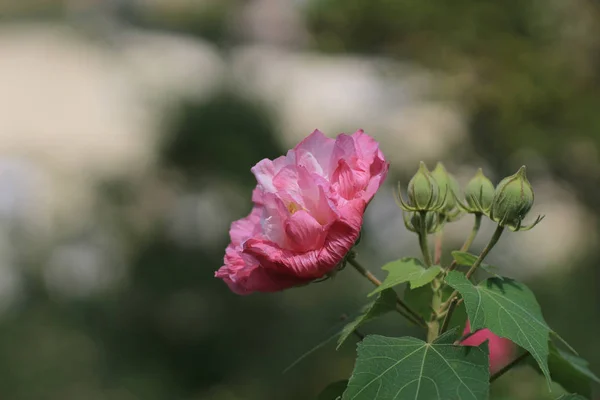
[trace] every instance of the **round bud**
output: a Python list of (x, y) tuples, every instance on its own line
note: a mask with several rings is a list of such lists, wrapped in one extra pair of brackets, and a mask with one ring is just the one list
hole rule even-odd
[(407, 229), (413, 232), (419, 233), (423, 231), (423, 229), (429, 234), (436, 232), (440, 226), (438, 213), (432, 211), (426, 212), (424, 218), (421, 212), (408, 212), (404, 211), (403, 214), (404, 222)]
[[(416, 232), (421, 232), (424, 227), (426, 233), (432, 233), (436, 231), (438, 227), (438, 217), (437, 213), (433, 212), (429, 212), (425, 213), (425, 217), (424, 220), (420, 212), (414, 212), (411, 219), (411, 223), (414, 228)], [(423, 228), (423, 223), (425, 225)]]
[(475, 176), (470, 180), (465, 189), (465, 199), (469, 207), (471, 212), (477, 212), (487, 214), (490, 210), (494, 197), (495, 189), (492, 183), (483, 173), (481, 168), (479, 168)]
[(526, 215), (532, 208), (534, 201), (534, 194), (533, 189), (526, 176), (526, 167), (522, 166), (517, 173), (502, 180), (496, 188), (491, 208), (490, 218), (502, 226), (508, 226), (516, 230), (520, 228), (523, 220)]
[(440, 191), (439, 195), (440, 201), (444, 199), (444, 204), (443, 211), (448, 212), (452, 211), (456, 205), (455, 197), (458, 196), (459, 190), (459, 186), (457, 181), (452, 175), (448, 173), (442, 162), (438, 162), (435, 169), (431, 173), (438, 184)]
[(439, 192), (440, 192), (438, 184), (429, 171), (424, 163), (421, 161), (419, 169), (410, 181), (408, 185), (408, 197), (410, 206), (419, 211), (426, 211), (439, 209)]

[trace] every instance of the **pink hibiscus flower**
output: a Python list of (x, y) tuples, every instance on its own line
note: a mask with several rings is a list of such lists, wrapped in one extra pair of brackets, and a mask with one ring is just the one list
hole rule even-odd
[(251, 169), (258, 182), (252, 196), (254, 207), (250, 215), (233, 223), (230, 230), (231, 242), (227, 248), (223, 266), (214, 275), (224, 280), (234, 293), (272, 292), (307, 283), (323, 276), (334, 269), (341, 262), (357, 240), (360, 232), (366, 207), (386, 177), (388, 165), (376, 141), (361, 130), (351, 135), (341, 134), (334, 140), (325, 136), (318, 129), (283, 156), (273, 160), (264, 159)]

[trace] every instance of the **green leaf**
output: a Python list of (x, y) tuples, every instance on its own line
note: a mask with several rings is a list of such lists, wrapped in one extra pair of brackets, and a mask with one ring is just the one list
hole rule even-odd
[(345, 341), (358, 327), (371, 320), (396, 309), (397, 293), (392, 289), (388, 289), (381, 292), (376, 300), (363, 308), (362, 314), (357, 317), (351, 322), (346, 325), (343, 329), (338, 340), (337, 348), (338, 350)]
[(451, 254), (457, 264), (462, 265), (469, 266), (473, 265), (476, 260), (478, 257), (472, 254), (467, 252), (457, 251), (452, 251)]
[(481, 400), (488, 399), (489, 387), (488, 352), (486, 343), (479, 347), (457, 346), (453, 345), (458, 330), (454, 329), (439, 337), (431, 344), (412, 337), (392, 338), (380, 336), (367, 336), (358, 346), (358, 355), (355, 368), (342, 400), (398, 400), (402, 399), (421, 400), (444, 399)]
[(337, 400), (342, 399), (343, 392), (344, 392), (348, 384), (348, 380), (342, 380), (330, 384), (320, 393), (317, 400)]
[(489, 278), (475, 286), (461, 273), (453, 271), (447, 275), (446, 282), (461, 294), (465, 303), (472, 330), (487, 328), (497, 335), (509, 339), (529, 351), (550, 383), (550, 374), (548, 365), (549, 346), (548, 348), (549, 335), (551, 330), (543, 318), (540, 307), (534, 295), (525, 285), (510, 279)]
[(580, 395), (576, 394), (565, 394), (555, 400), (587, 400), (586, 398)]
[(407, 286), (404, 292), (404, 302), (427, 321), (429, 321), (431, 317), (432, 312), (431, 305), (432, 300), (433, 292), (431, 287), (425, 286), (413, 289)]
[(371, 296), (384, 290), (406, 282), (410, 282), (410, 287), (414, 289), (425, 285), (430, 282), (442, 271), (441, 267), (437, 265), (426, 268), (424, 266), (420, 260), (415, 258), (404, 258), (388, 263), (381, 268), (389, 273), (383, 282), (384, 283), (368, 295)]
[(600, 383), (600, 379), (589, 369), (589, 363), (580, 357), (561, 350), (551, 343), (550, 346), (550, 352), (548, 364), (553, 381), (559, 384), (566, 390), (572, 392), (576, 392), (591, 398), (591, 382)]
[[(453, 251), (451, 254), (456, 262), (460, 265), (471, 266), (474, 264), (478, 257), (470, 253), (466, 252), (457, 251)], [(483, 263), (478, 267), (483, 269), (490, 274), (497, 278), (502, 279), (504, 278), (497, 274), (493, 271), (497, 267)]]

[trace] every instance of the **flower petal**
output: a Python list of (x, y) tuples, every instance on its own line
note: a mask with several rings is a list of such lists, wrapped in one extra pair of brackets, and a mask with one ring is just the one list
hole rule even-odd
[(246, 217), (233, 222), (231, 225), (230, 232), (231, 243), (234, 247), (239, 246), (247, 239), (252, 236), (260, 232), (260, 227), (259, 223), (262, 210), (260, 207), (254, 207), (250, 214)]
[(263, 191), (272, 193), (276, 191), (276, 190), (273, 184), (273, 179), (277, 173), (287, 165), (293, 165), (295, 162), (295, 154), (293, 151), (289, 151), (287, 155), (279, 157), (272, 161), (268, 159), (263, 159), (250, 169), (257, 179), (258, 185)]
[(299, 252), (304, 252), (320, 248), (323, 244), (327, 233), (326, 229), (305, 210), (299, 210), (289, 217), (285, 223), (285, 231), (287, 235), (289, 247), (292, 250)]
[(332, 176), (331, 181), (338, 193), (344, 198), (350, 200), (362, 194), (369, 183), (370, 176), (369, 172), (362, 169), (352, 169), (345, 159), (340, 159), (338, 165)]
[(271, 193), (265, 193), (263, 197), (264, 201), (262, 208), (262, 212), (260, 220), (262, 235), (269, 240), (281, 246), (284, 246), (286, 242), (285, 226), (284, 224), (290, 214), (290, 213), (283, 201), (275, 194)]
[(280, 248), (272, 242), (251, 238), (245, 243), (244, 251), (257, 259), (263, 267), (282, 273), (293, 273), (295, 277), (315, 279), (321, 277), (333, 269), (341, 262), (357, 240), (360, 230), (342, 221), (337, 221), (331, 226), (322, 248), (305, 252), (297, 252)]
[(215, 272), (215, 277), (223, 279), (224, 281), (235, 294), (246, 295), (256, 291), (261, 292), (276, 292), (294, 286), (305, 283), (306, 280), (299, 279), (289, 275), (282, 274), (262, 268), (256, 260), (246, 254), (240, 254), (232, 248), (228, 247), (226, 252), (225, 265)]
[(331, 161), (335, 140), (327, 137), (319, 130), (316, 130), (296, 146), (295, 150), (296, 154), (297, 164), (306, 168), (312, 172), (317, 172), (320, 176), (328, 177), (330, 173)]

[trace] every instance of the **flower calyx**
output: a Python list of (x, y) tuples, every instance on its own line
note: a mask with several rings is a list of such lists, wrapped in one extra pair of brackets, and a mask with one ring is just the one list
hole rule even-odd
[(440, 214), (435, 212), (411, 212), (403, 210), (403, 218), (404, 224), (407, 230), (418, 234), (424, 231), (428, 234), (432, 234), (440, 230), (443, 224)]

